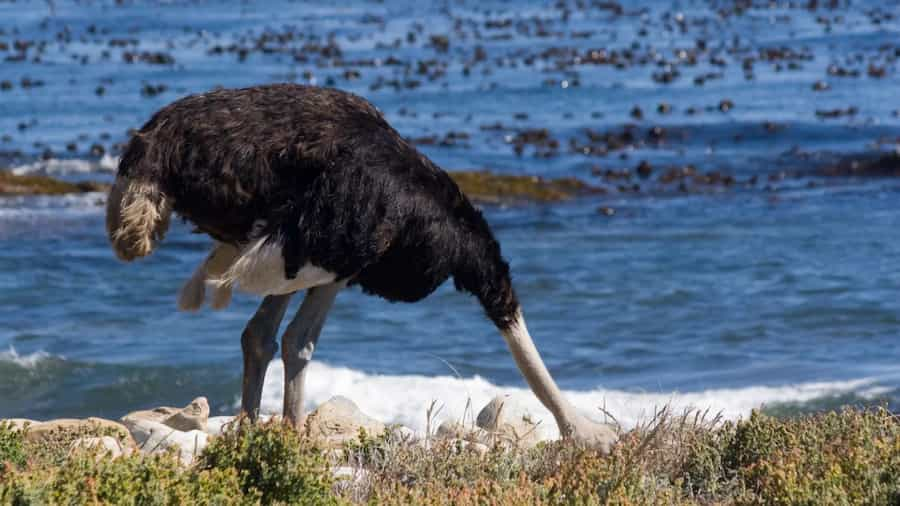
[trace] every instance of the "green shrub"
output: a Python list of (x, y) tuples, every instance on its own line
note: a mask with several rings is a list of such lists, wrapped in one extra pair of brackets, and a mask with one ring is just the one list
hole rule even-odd
[(26, 454), (24, 448), (24, 433), (10, 422), (4, 421), (0, 421), (0, 479), (4, 474), (5, 463), (15, 466), (23, 466), (26, 461)]
[(785, 435), (780, 444), (767, 446), (768, 453), (760, 452), (758, 459), (742, 467), (739, 471), (749, 489), (771, 504), (900, 504), (900, 422), (883, 408), (861, 411), (847, 409), (841, 412), (831, 412), (794, 420), (784, 421), (769, 418), (760, 422), (775, 427)]
[(214, 438), (193, 467), (184, 467), (174, 452), (148, 456), (139, 453), (113, 458), (102, 454), (99, 448), (70, 448), (63, 457), (62, 448), (73, 438), (67, 434), (54, 434), (50, 440), (37, 443), (25, 443), (24, 452), (34, 451), (23, 466), (6, 465), (0, 479), (0, 504), (120, 504), (165, 505), (197, 504), (203, 505), (298, 504), (337, 504), (337, 498), (331, 490), (332, 477), (323, 455), (294, 432), (278, 423), (245, 427)]
[(239, 428), (229, 430), (213, 440), (201, 454), (198, 464), (198, 469), (235, 469), (241, 488), (245, 494), (259, 497), (263, 504), (281, 502), (290, 504), (321, 505), (337, 504), (337, 500), (331, 490), (333, 479), (328, 465), (322, 453), (294, 430), (279, 423), (242, 424)]
[(38, 468), (24, 471), (14, 471), (0, 480), (0, 504), (122, 504), (163, 505), (197, 504), (202, 505), (228, 505), (251, 504), (258, 502), (256, 497), (243, 495), (236, 473), (233, 469), (193, 471), (182, 468), (176, 456), (167, 454), (146, 457), (138, 455), (115, 458), (99, 457), (96, 450), (76, 450), (63, 466)]

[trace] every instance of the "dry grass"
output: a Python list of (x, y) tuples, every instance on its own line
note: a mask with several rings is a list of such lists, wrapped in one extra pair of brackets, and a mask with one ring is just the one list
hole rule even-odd
[[(626, 434), (609, 457), (557, 441), (526, 450), (498, 444), (484, 454), (461, 440), (451, 441), (428, 437), (427, 444), (395, 430), (374, 438), (361, 433), (359, 440), (336, 452), (324, 453), (278, 424), (262, 424), (216, 438), (195, 466), (182, 469), (174, 456), (95, 459), (87, 449), (63, 454), (66, 439), (54, 444), (32, 445), (12, 428), (0, 425), (0, 499), (1, 504), (89, 503), (214, 504), (302, 503), (307, 504), (667, 504), (900, 504), (900, 422), (885, 409), (846, 410), (788, 419), (776, 418), (757, 413), (740, 422), (723, 421), (707, 413), (660, 411), (645, 423)], [(349, 476), (333, 479), (329, 467), (350, 466)]]
[(741, 422), (729, 422), (709, 413), (658, 411), (650, 420), (626, 434), (610, 456), (555, 441), (526, 451), (496, 446), (483, 457), (458, 442), (435, 443), (429, 448), (391, 435), (362, 441), (357, 447), (346, 450), (350, 462), (369, 473), (367, 478), (344, 490), (344, 497), (357, 503), (366, 500), (380, 504), (712, 504), (900, 504), (900, 422), (885, 409), (847, 410), (783, 420), (756, 413)]

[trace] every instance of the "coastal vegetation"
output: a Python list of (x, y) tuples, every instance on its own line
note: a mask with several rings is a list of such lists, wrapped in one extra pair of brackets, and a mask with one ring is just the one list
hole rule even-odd
[(17, 175), (9, 171), (0, 170), (0, 196), (29, 195), (62, 195), (76, 193), (84, 193), (96, 191), (107, 191), (110, 186), (106, 184), (93, 182), (85, 182), (73, 183), (54, 178), (46, 175), (38, 174)]
[[(497, 174), (489, 171), (473, 170), (450, 172), (451, 176), (467, 196), (475, 202), (489, 204), (513, 203), (526, 201), (535, 202), (552, 202), (566, 200), (592, 191), (591, 186), (576, 178), (561, 178), (555, 179), (524, 175)], [(100, 191), (108, 191), (110, 185), (102, 182), (86, 182), (72, 183), (42, 174), (17, 175), (9, 171), (0, 170), (0, 196), (25, 195), (59, 195)]]
[[(63, 430), (37, 441), (27, 436), (29, 428), (0, 423), (0, 504), (565, 504), (897, 504), (900, 499), (900, 420), (885, 409), (850, 409), (781, 419), (757, 412), (740, 421), (726, 421), (698, 412), (675, 414), (663, 410), (645, 424), (627, 432), (609, 457), (561, 442), (545, 442), (529, 449), (498, 443), (484, 452), (455, 440), (435, 438), (415, 439), (390, 431), (376, 438), (361, 432), (359, 438), (333, 450), (320, 447), (280, 423), (238, 424), (213, 438), (192, 465), (183, 465), (174, 452), (150, 455), (139, 452), (110, 457), (101, 448), (72, 445), (88, 434)], [(123, 437), (112, 429), (97, 427), (94, 436)], [(353, 471), (339, 474), (332, 472), (338, 465)]]
[[(481, 204), (507, 204), (527, 202), (547, 203), (563, 201), (586, 195), (620, 194), (639, 195), (642, 190), (647, 195), (679, 193), (698, 193), (736, 188), (752, 188), (763, 183), (756, 175), (742, 180), (721, 171), (701, 172), (691, 166), (677, 166), (663, 167), (656, 170), (646, 162), (641, 162), (632, 170), (595, 170), (592, 174), (596, 178), (590, 182), (574, 177), (549, 178), (533, 175), (500, 173), (487, 170), (453, 170), (448, 173), (463, 192), (474, 202)], [(900, 155), (893, 153), (864, 153), (853, 156), (847, 156), (820, 164), (812, 168), (784, 171), (775, 174), (770, 180), (802, 180), (813, 186), (827, 178), (874, 178), (897, 177), (900, 173)], [(0, 196), (45, 195), (60, 195), (91, 192), (107, 192), (110, 187), (110, 183), (95, 181), (71, 182), (40, 173), (18, 174), (0, 168)]]

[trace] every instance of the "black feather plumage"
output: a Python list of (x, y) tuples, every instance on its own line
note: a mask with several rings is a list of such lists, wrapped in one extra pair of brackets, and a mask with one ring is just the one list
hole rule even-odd
[(177, 213), (217, 240), (244, 245), (254, 231), (254, 223), (265, 222), (263, 233), (282, 238), (286, 277), (292, 278), (307, 261), (360, 285), (364, 291), (395, 301), (420, 301), (452, 275), (457, 288), (477, 295), (489, 317), (502, 329), (510, 324), (519, 305), (510, 281), (509, 268), (483, 216), (465, 197), (450, 177), (400, 136), (373, 105), (358, 96), (338, 90), (290, 84), (279, 84), (231, 90), (226, 89), (185, 97), (159, 110), (130, 141), (119, 164), (119, 177), (156, 184)]

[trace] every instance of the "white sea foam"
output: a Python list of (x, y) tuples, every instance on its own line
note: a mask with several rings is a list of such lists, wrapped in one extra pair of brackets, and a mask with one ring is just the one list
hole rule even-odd
[[(414, 375), (373, 375), (350, 369), (312, 362), (307, 375), (307, 410), (338, 394), (354, 400), (363, 412), (383, 421), (402, 424), (424, 434), (426, 426), (426, 411), (434, 400), (442, 408), (431, 423), (436, 424), (448, 419), (471, 422), (479, 409), (497, 394), (511, 394), (540, 420), (545, 437), (555, 437), (559, 434), (550, 414), (526, 388), (504, 387), (495, 385), (480, 377), (460, 378), (445, 376), (430, 377)], [(610, 412), (626, 428), (648, 421), (656, 409), (669, 406), (677, 412), (690, 408), (710, 411), (711, 415), (720, 414), (727, 419), (745, 417), (754, 409), (763, 405), (787, 402), (805, 402), (819, 398), (851, 393), (864, 396), (874, 390), (875, 380), (866, 378), (848, 381), (819, 382), (788, 385), (714, 389), (697, 392), (631, 392), (609, 389), (564, 392), (568, 398), (589, 417), (602, 421), (604, 417), (600, 408)], [(281, 413), (283, 366), (280, 361), (273, 361), (267, 373), (261, 409), (264, 414)]]
[(12, 168), (11, 172), (17, 175), (36, 173), (59, 175), (79, 173), (102, 172), (112, 172), (117, 168), (119, 159), (108, 154), (104, 154), (102, 158), (98, 161), (78, 159), (57, 159), (53, 158), (45, 160), (40, 160), (17, 166)]
[(28, 369), (32, 369), (42, 362), (52, 358), (63, 358), (61, 357), (55, 356), (42, 350), (37, 351), (24, 355), (20, 355), (11, 345), (7, 351), (0, 351), (0, 362), (9, 362)]

